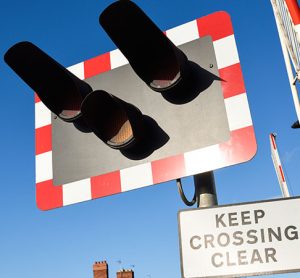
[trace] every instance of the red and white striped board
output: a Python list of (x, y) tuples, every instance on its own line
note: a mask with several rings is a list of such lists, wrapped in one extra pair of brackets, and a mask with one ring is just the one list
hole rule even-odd
[[(52, 158), (52, 136), (51, 113), (36, 96), (35, 101), (35, 125), (36, 147), (36, 194), (37, 206), (43, 210), (47, 210), (98, 198), (147, 186), (228, 166), (244, 162), (250, 160), (256, 153), (256, 141), (245, 88), (237, 49), (233, 29), (229, 15), (221, 11), (195, 20), (166, 31), (166, 35), (173, 41), (175, 45), (180, 45), (208, 35), (212, 37), (222, 88), (230, 131), (230, 139), (226, 142), (191, 151), (167, 158), (108, 173), (61, 185), (53, 185)], [(124, 65), (128, 62), (121, 52), (117, 49), (67, 68), (81, 79), (88, 78)]]

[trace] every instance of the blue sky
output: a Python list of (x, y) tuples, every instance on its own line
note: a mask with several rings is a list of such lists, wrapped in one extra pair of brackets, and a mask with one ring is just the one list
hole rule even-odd
[[(180, 266), (177, 219), (177, 211), (185, 208), (180, 198), (174, 181), (96, 200), (45, 212), (38, 209), (35, 204), (34, 109), (33, 93), (0, 59), (1, 122), (2, 132), (0, 148), (1, 159), (0, 232), (0, 277), (42, 277), (71, 278), (92, 277), (92, 263), (98, 260), (107, 260), (110, 266), (111, 278), (120, 267), (129, 268), (134, 265), (136, 277), (150, 277), (155, 278), (180, 277)], [(215, 171), (215, 175), (219, 204), (227, 204), (261, 200), (277, 197), (281, 194), (271, 159), (268, 136), (270, 132), (276, 132), (284, 169), (293, 195), (299, 195), (300, 191), (298, 184), (300, 156), (299, 139), (299, 130), (292, 130), (290, 126), (296, 118), (270, 1), (253, 0), (249, 1), (223, 0), (166, 0), (154, 1), (136, 0), (137, 4), (144, 9), (163, 31), (216, 11), (225, 10), (231, 15), (258, 145), (257, 155), (249, 162)], [(26, 0), (11, 0), (0, 3), (0, 49), (2, 58), (8, 48), (17, 42), (24, 40), (32, 41), (66, 67), (114, 49), (113, 44), (98, 24), (98, 15), (111, 1), (106, 0), (98, 1), (58, 0), (48, 1)], [(185, 189), (188, 195), (192, 194), (191, 180), (187, 178)], [(299, 273), (281, 276), (300, 277)]]

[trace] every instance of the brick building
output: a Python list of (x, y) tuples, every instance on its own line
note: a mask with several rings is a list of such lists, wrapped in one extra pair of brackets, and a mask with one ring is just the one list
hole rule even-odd
[(123, 269), (117, 272), (117, 278), (134, 278), (134, 274), (133, 270), (125, 270)]
[[(102, 261), (100, 262), (95, 262), (93, 265), (93, 278), (108, 278), (108, 265), (106, 261)], [(134, 274), (133, 270), (127, 270), (123, 269), (119, 271), (118, 271), (116, 275), (117, 275), (116, 278), (134, 278)]]

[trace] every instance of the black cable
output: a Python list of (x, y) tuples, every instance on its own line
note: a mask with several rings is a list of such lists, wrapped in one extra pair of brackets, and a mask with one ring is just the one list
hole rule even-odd
[(197, 190), (195, 185), (195, 192), (192, 200), (190, 201), (187, 199), (185, 195), (183, 190), (182, 185), (181, 179), (177, 179), (176, 181), (179, 193), (182, 200), (187, 206), (192, 206), (197, 202), (198, 205), (200, 200), (197, 196)]

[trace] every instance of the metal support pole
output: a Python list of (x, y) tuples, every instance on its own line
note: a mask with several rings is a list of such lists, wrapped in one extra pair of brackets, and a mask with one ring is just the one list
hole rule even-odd
[(216, 191), (215, 186), (213, 170), (209, 172), (203, 173), (195, 175), (194, 176), (194, 181), (197, 199), (197, 207), (209, 207), (214, 206), (218, 204)]

